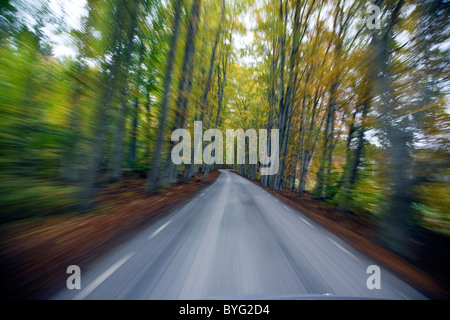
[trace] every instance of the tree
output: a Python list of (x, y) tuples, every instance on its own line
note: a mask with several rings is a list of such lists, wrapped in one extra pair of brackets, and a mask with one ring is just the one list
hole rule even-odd
[(181, 8), (183, 1), (181, 0), (176, 0), (174, 7), (175, 12), (174, 17), (172, 33), (167, 61), (166, 71), (164, 79), (164, 88), (161, 109), (161, 113), (159, 118), (158, 135), (155, 149), (153, 155), (151, 167), (147, 178), (146, 187), (147, 193), (155, 192), (158, 187), (158, 177), (161, 164), (161, 155), (163, 147), (167, 122), (167, 116), (169, 104), (169, 95), (172, 79), (172, 72), (174, 64), (174, 60), (175, 52), (177, 47), (180, 24)]

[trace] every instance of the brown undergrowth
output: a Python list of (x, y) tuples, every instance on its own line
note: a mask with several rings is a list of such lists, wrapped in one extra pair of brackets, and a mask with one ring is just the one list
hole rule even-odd
[(1, 237), (0, 246), (1, 276), (0, 285), (2, 299), (44, 299), (49, 297), (67, 278), (66, 270), (69, 265), (79, 265), (81, 269), (95, 258), (130, 238), (140, 230), (166, 215), (192, 197), (199, 191), (215, 180), (219, 176), (219, 171), (211, 171), (207, 180), (200, 173), (192, 177), (189, 184), (173, 184), (157, 193), (150, 195), (145, 195), (144, 184), (145, 179), (134, 177), (126, 177), (121, 182), (109, 186), (100, 191), (96, 199), (98, 206), (91, 212), (83, 214), (69, 214), (25, 219), (0, 226)]

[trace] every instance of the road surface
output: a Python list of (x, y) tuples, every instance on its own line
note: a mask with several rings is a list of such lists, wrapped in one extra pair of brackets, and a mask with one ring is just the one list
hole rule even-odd
[(185, 205), (140, 233), (134, 238), (108, 254), (100, 258), (86, 270), (81, 270), (81, 290), (68, 290), (65, 285), (52, 299), (234, 299), (257, 297), (267, 299), (307, 298), (325, 294), (341, 297), (396, 299), (426, 299), (423, 295), (385, 269), (380, 266), (380, 279), (381, 289), (368, 289), (366, 283), (369, 275), (366, 268), (377, 263), (359, 252), (296, 210), (288, 206), (266, 191), (236, 174), (222, 169), (221, 174), (215, 182), (200, 192)]

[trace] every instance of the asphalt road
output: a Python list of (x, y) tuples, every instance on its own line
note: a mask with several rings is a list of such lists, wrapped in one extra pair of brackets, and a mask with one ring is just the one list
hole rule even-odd
[(325, 297), (400, 299), (426, 299), (423, 295), (381, 266), (380, 271), (381, 289), (368, 289), (366, 283), (370, 274), (366, 273), (368, 266), (378, 264), (373, 261), (296, 210), (288, 206), (261, 188), (232, 172), (223, 170), (216, 182), (199, 193), (185, 205), (148, 228), (126, 243), (100, 258), (86, 270), (81, 270), (81, 290), (69, 290), (63, 283), (61, 291), (52, 299), (206, 299), (210, 298), (227, 299), (285, 299)]

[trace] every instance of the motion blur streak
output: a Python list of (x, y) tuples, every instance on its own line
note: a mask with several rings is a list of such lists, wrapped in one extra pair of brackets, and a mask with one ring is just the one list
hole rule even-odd
[[(401, 297), (394, 289), (409, 297), (420, 297), (382, 269), (382, 289), (365, 292), (366, 268), (373, 263), (319, 228), (319, 223), (362, 252), (395, 270), (410, 284), (431, 298), (450, 298), (450, 25), (450, 1), (444, 0), (0, 0), (0, 298), (47, 298), (63, 282), (69, 265), (82, 267), (83, 284), (103, 280), (87, 297), (204, 297), (223, 294), (325, 292), (360, 296)], [(86, 276), (84, 267), (154, 223), (142, 239), (129, 244), (139, 250), (118, 268), (109, 269), (132, 251), (112, 257)], [(213, 140), (211, 132), (239, 132), (245, 133), (233, 151), (217, 139), (208, 144), (195, 136)], [(193, 148), (180, 148), (170, 136), (179, 129), (193, 139)], [(218, 169), (230, 170), (266, 188), (266, 192), (225, 171), (215, 186), (203, 191), (218, 175)], [(170, 212), (195, 196), (194, 200), (167, 218)], [(172, 151), (176, 150), (180, 161), (170, 161)], [(299, 216), (295, 209), (302, 210), (309, 218)], [(372, 17), (367, 8), (377, 8)], [(214, 164), (197, 158), (217, 160)]]
[[(280, 209), (272, 196), (267, 196), (261, 188), (233, 173), (223, 170), (214, 187), (203, 197), (197, 196), (184, 206), (157, 224), (149, 228), (121, 248), (96, 263), (95, 267), (84, 275), (83, 281), (87, 286), (94, 281), (115, 263), (131, 252), (136, 253), (91, 292), (85, 299), (198, 299), (215, 297), (224, 298), (263, 295), (275, 298), (279, 296), (317, 294), (332, 294), (337, 296), (394, 299), (424, 299), (425, 297), (386, 270), (382, 269), (380, 290), (369, 290), (366, 286), (366, 268), (374, 262), (351, 248), (322, 228), (313, 229), (298, 218), (302, 213)], [(77, 296), (75, 290), (62, 289), (53, 299), (71, 299)], [(338, 242), (359, 259), (355, 260), (334, 245)], [(163, 225), (167, 226), (149, 241), (149, 236)], [(173, 222), (166, 225), (169, 219)]]

